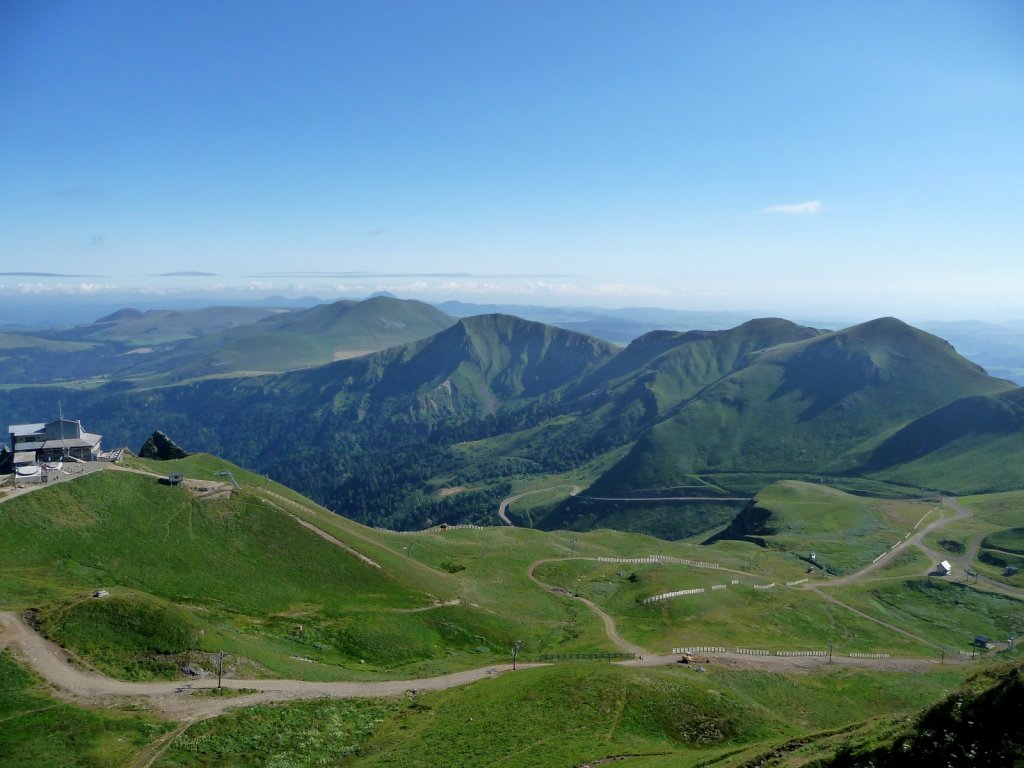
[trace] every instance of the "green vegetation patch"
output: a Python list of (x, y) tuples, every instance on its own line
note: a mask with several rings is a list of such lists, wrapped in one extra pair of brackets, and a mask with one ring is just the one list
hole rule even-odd
[(230, 500), (196, 501), (185, 488), (159, 485), (153, 477), (106, 470), (14, 499), (0, 507), (0, 547), (9, 570), (0, 575), (0, 588), (8, 580), (17, 581), (26, 568), (38, 578), (41, 571), (65, 588), (77, 586), (81, 590), (122, 586), (145, 591), (176, 603), (204, 603), (258, 616), (291, 609), (294, 604), (315, 602), (329, 609), (386, 603), (395, 607), (423, 605), (426, 598), (305, 529), (262, 500), (244, 491)]
[(924, 712), (890, 738), (873, 740), (857, 739), (849, 740), (836, 750), (835, 756), (821, 764), (826, 768), (846, 768), (850, 766), (871, 766), (875, 768), (931, 768), (935, 766), (954, 766), (983, 765), (992, 768), (1012, 768), (1024, 764), (1024, 731), (1019, 727), (1024, 711), (1024, 668), (1019, 663), (987, 670), (972, 678), (958, 690)]
[(226, 768), (233, 766), (280, 768), (299, 766), (349, 765), (362, 754), (367, 741), (386, 719), (402, 705), (398, 699), (364, 699), (339, 701), (321, 700), (282, 705), (261, 705), (247, 708), (195, 724), (175, 739), (157, 764), (162, 768), (202, 766), (216, 766)]
[(782, 481), (769, 486), (758, 493), (754, 503), (740, 514), (731, 526), (713, 538), (743, 538), (773, 549), (794, 553), (807, 559), (814, 552), (817, 565), (837, 574), (849, 573), (868, 564), (906, 536), (928, 514), (933, 521), (938, 515), (931, 506), (915, 502), (876, 499), (852, 495), (829, 487), (793, 481)]
[(127, 765), (134, 754), (171, 728), (170, 724), (135, 714), (125, 714), (102, 710), (88, 710), (62, 703), (37, 690), (34, 677), (15, 662), (8, 650), (0, 653), (0, 764), (7, 768), (114, 768)]
[(982, 542), (982, 546), (989, 549), (994, 549), (1017, 555), (1024, 555), (1024, 527), (1019, 527), (1002, 530), (989, 535)]
[(40, 629), (50, 638), (79, 655), (88, 658), (109, 674), (126, 679), (174, 678), (179, 676), (178, 667), (174, 660), (167, 657), (197, 648), (203, 631), (190, 613), (174, 605), (136, 595), (81, 600), (68, 606), (43, 612), (40, 617)]
[[(592, 599), (613, 617), (621, 635), (654, 653), (665, 653), (673, 648), (688, 645), (737, 646), (770, 650), (826, 650), (831, 643), (838, 652), (886, 652), (896, 655), (920, 656), (931, 653), (928, 647), (824, 599), (820, 594), (800, 588), (789, 588), (780, 583), (768, 590), (756, 590), (752, 587), (769, 583), (763, 576), (749, 576), (672, 564), (613, 564), (579, 560), (548, 563), (534, 571), (539, 579)], [(684, 595), (648, 604), (641, 603), (644, 598), (667, 592), (704, 587), (705, 593)], [(712, 591), (715, 584), (727, 587)]]
[(1024, 602), (1008, 596), (978, 590), (966, 583), (947, 581), (938, 577), (851, 588), (843, 593), (842, 600), (872, 616), (928, 639), (947, 650), (968, 649), (977, 634), (999, 640), (1024, 634)]
[(521, 671), (448, 691), (408, 694), (388, 700), (321, 701), (246, 708), (217, 719), (196, 724), (176, 740), (157, 764), (158, 768), (205, 766), (443, 766), (447, 768), (575, 766), (616, 755), (636, 755), (635, 765), (678, 765), (735, 755), (755, 755), (763, 746), (887, 714), (905, 713), (926, 705), (962, 678), (962, 672), (946, 669), (928, 674), (871, 673), (834, 668), (810, 675), (790, 675), (710, 669), (703, 675), (684, 668), (645, 669), (603, 664), (581, 663)]

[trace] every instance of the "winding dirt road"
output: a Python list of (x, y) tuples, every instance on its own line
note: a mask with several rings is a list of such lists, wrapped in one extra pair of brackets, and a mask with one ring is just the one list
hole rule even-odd
[[(933, 572), (936, 563), (947, 560), (963, 572), (971, 568), (980, 547), (980, 542), (984, 534), (975, 535), (963, 555), (954, 556), (947, 552), (940, 553), (924, 544), (924, 537), (941, 530), (951, 524), (972, 517), (972, 512), (952, 497), (943, 497), (942, 505), (952, 510), (954, 514), (941, 516), (921, 529), (913, 532), (874, 562), (854, 573), (849, 575), (807, 585), (805, 588), (816, 591), (820, 589), (852, 584), (863, 580), (877, 570), (884, 567), (891, 558), (910, 547), (915, 547), (927, 557), (932, 563), (921, 575), (927, 575)], [(1012, 597), (1024, 600), (1024, 590), (994, 580), (979, 574), (975, 583), (984, 585), (990, 590)]]
[(525, 492), (506, 498), (500, 502), (497, 514), (504, 524), (508, 526), (514, 526), (514, 523), (508, 518), (507, 513), (508, 506), (521, 498), (550, 490), (567, 487), (571, 487), (569, 496), (575, 496), (581, 492), (580, 486), (575, 485), (571, 486), (563, 485), (557, 485), (549, 487)]
[[(0, 611), (0, 650), (11, 645), (37, 674), (54, 686), (60, 697), (88, 706), (109, 706), (118, 702), (134, 702), (165, 716), (187, 723), (219, 714), (228, 709), (252, 704), (307, 698), (357, 698), (391, 696), (410, 692), (442, 690), (490, 678), (512, 669), (507, 663), (427, 678), (369, 682), (321, 682), (298, 680), (223, 680), (224, 688), (248, 691), (233, 697), (211, 697), (192, 694), (214, 685), (209, 680), (197, 687), (181, 682), (126, 682), (75, 667), (61, 648), (38, 635), (18, 615)], [(533, 571), (544, 563), (566, 560), (599, 561), (593, 557), (564, 557), (539, 559), (528, 566), (528, 578), (544, 591), (580, 601), (601, 620), (609, 641), (621, 651), (638, 655), (636, 660), (621, 663), (631, 666), (655, 666), (675, 663), (676, 655), (654, 655), (619, 635), (614, 620), (593, 601), (538, 579)], [(786, 657), (727, 654), (715, 654), (715, 663), (734, 668), (809, 671), (831, 662), (821, 657)], [(884, 670), (910, 670), (931, 668), (938, 660), (914, 659), (854, 659), (836, 656), (834, 662), (867, 669)], [(943, 517), (910, 536), (892, 551), (897, 552), (914, 545), (930, 556), (935, 554), (923, 544), (923, 537), (972, 513), (952, 499), (945, 499), (944, 503), (956, 514)], [(873, 564), (852, 575), (823, 584), (805, 585), (823, 598), (863, 617), (939, 649), (936, 645), (869, 616), (820, 591), (824, 587), (848, 583), (864, 578), (879, 566)], [(1021, 598), (1021, 591), (996, 583), (1001, 590)], [(524, 662), (517, 667), (525, 669), (544, 665)], [(317, 527), (299, 520), (306, 527)], [(455, 600), (437, 605), (456, 604)]]
[[(305, 698), (361, 698), (390, 696), (415, 691), (442, 690), (493, 677), (512, 668), (510, 664), (502, 664), (427, 678), (370, 682), (322, 682), (282, 679), (256, 680), (223, 679), (223, 687), (238, 690), (252, 690), (256, 692), (227, 698), (210, 698), (188, 695), (202, 689), (216, 687), (209, 679), (196, 686), (180, 681), (166, 682), (127, 682), (72, 667), (66, 653), (57, 645), (43, 638), (27, 626), (21, 618), (11, 612), (0, 612), (0, 648), (10, 645), (17, 646), (22, 657), (34, 671), (73, 700), (101, 704), (113, 698), (137, 698), (147, 700), (150, 707), (163, 714), (179, 719), (196, 719), (219, 713), (229, 708), (257, 703)], [(543, 665), (521, 662), (516, 667), (526, 669)]]
[(571, 593), (563, 588), (551, 585), (541, 581), (535, 576), (534, 571), (537, 566), (550, 562), (569, 560), (597, 561), (597, 558), (587, 557), (572, 557), (570, 558), (549, 558), (538, 560), (530, 564), (527, 570), (529, 579), (546, 591), (558, 595), (570, 597), (583, 603), (602, 620), (608, 639), (621, 651), (642, 656), (648, 652), (644, 649), (629, 642), (619, 635), (613, 619), (592, 601), (580, 595)]

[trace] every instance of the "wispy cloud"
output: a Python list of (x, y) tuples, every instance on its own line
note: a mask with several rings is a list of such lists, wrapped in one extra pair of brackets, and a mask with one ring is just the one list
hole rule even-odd
[(812, 200), (793, 204), (782, 204), (772, 205), (764, 208), (759, 212), (770, 214), (807, 215), (811, 215), (819, 213), (823, 208), (822, 202), (818, 200)]
[(50, 278), (75, 278), (90, 277), (88, 278), (102, 277), (102, 275), (88, 274), (76, 274), (56, 273), (42, 272), (23, 271), (19, 272), (0, 272), (0, 277), (27, 277)]
[(569, 278), (576, 276), (568, 274), (521, 274), (517, 273), (497, 274), (454, 272), (449, 273), (443, 272), (432, 273), (426, 272), (325, 272), (265, 272), (250, 274), (243, 277), (262, 278), (334, 278), (357, 279), (367, 278), (376, 279), (386, 278), (390, 279), (413, 278), (462, 279), (494, 278), (515, 279)]
[(218, 273), (186, 270), (188, 271), (182, 271), (154, 274), (153, 277), (217, 277), (222, 276)]

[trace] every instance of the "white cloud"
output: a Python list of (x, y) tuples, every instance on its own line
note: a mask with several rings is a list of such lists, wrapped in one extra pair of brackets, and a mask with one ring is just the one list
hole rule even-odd
[(508, 279), (493, 281), (464, 280), (380, 282), (373, 286), (374, 290), (398, 293), (449, 297), (456, 296), (520, 296), (536, 298), (553, 297), (662, 297), (672, 295), (671, 291), (659, 286), (619, 283), (582, 284), (558, 281)]
[(818, 200), (812, 200), (794, 204), (779, 204), (766, 207), (761, 210), (760, 213), (799, 215), (818, 214), (823, 208), (823, 204)]

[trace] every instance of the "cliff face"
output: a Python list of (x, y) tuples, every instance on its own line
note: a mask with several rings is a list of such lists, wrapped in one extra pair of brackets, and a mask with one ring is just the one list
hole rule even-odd
[(162, 432), (157, 429), (141, 447), (138, 455), (142, 458), (161, 460), (181, 459), (190, 455)]

